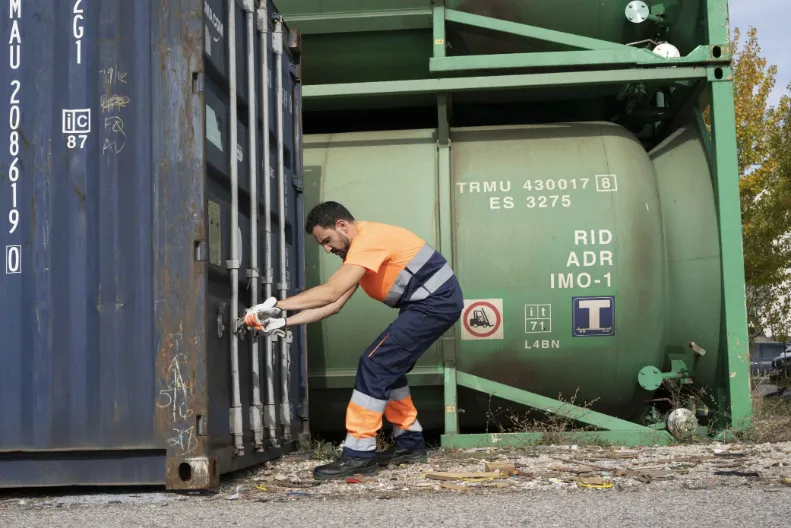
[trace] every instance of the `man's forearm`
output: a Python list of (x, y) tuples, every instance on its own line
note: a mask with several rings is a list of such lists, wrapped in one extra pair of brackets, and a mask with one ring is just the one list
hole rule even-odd
[(287, 318), (287, 326), (293, 326), (301, 324), (306, 324), (315, 322), (340, 312), (343, 307), (348, 300), (356, 291), (358, 286), (356, 285), (346, 292), (338, 299), (332, 303), (322, 307), (304, 310)]
[(326, 307), (336, 301), (338, 297), (332, 289), (325, 284), (310, 289), (304, 292), (277, 302), (276, 306), (282, 310), (291, 311), (314, 309)]
[(287, 318), (287, 326), (293, 326), (312, 323), (323, 319), (332, 315), (336, 314), (338, 310), (335, 303), (323, 307), (304, 310), (294, 315)]

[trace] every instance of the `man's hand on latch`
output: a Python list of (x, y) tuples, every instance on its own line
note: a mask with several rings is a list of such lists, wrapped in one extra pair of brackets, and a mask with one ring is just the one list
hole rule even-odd
[(259, 331), (268, 336), (280, 329), (286, 326), (286, 321), (285, 312), (279, 308), (275, 307), (277, 299), (271, 296), (263, 303), (253, 306), (246, 311), (243, 321), (249, 327)]

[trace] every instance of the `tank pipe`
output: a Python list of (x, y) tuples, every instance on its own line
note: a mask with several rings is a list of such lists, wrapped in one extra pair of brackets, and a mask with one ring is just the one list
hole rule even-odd
[[(248, 84), (247, 88), (248, 100), (248, 127), (250, 131), (248, 136), (249, 164), (249, 186), (251, 203), (250, 216), (250, 268), (247, 274), (250, 290), (250, 307), (258, 304), (259, 269), (258, 264), (258, 215), (257, 166), (257, 140), (255, 68), (255, 23), (254, 18), (255, 0), (244, 0), (244, 7), (246, 22), (246, 28)], [(249, 415), (250, 427), (254, 437), (254, 446), (257, 451), (263, 451), (262, 409), (259, 355), (259, 340), (257, 336), (253, 335), (250, 346), (252, 371), (252, 402), (249, 408)]]
[[(269, 57), (267, 0), (260, 0), (257, 19), (262, 61), (261, 73), (263, 138), (262, 143), (263, 154), (264, 208), (264, 251), (265, 257), (263, 282), (265, 290), (265, 299), (272, 296), (273, 273), (272, 264), (271, 186), (270, 181), (271, 163), (270, 156), (269, 71)], [(268, 335), (265, 339), (265, 365), (266, 399), (264, 421), (270, 447), (278, 447), (276, 428), (276, 416), (274, 382), (274, 370), (273, 339)]]
[[(284, 158), (283, 149), (284, 145), (283, 88), (283, 40), (282, 17), (276, 18), (273, 39), (273, 45), (276, 61), (276, 95), (277, 129), (278, 183), (279, 241), (279, 276), (278, 287), (280, 299), (287, 297), (286, 281), (285, 197)], [(288, 336), (279, 336), (281, 363), (280, 368), (281, 396), (281, 403), (280, 416), (283, 440), (287, 442), (291, 440), (291, 430), (288, 369), (289, 363)]]
[[(239, 288), (238, 271), (240, 266), (238, 232), (238, 169), (236, 153), (237, 149), (237, 94), (235, 20), (235, 2), (231, 1), (228, 5), (228, 26), (229, 66), (228, 70), (230, 97), (230, 137), (228, 150), (231, 182), (231, 259), (227, 263), (227, 267), (230, 271), (231, 291), (231, 298), (230, 315), (232, 324), (236, 324), (238, 317)], [(234, 439), (234, 454), (241, 457), (244, 453), (243, 440), (243, 426), (240, 390), (239, 360), (238, 353), (238, 336), (236, 332), (232, 332), (230, 338), (232, 385), (231, 432)]]

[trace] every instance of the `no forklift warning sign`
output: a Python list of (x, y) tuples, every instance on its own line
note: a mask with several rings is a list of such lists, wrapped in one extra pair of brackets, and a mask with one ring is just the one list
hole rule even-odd
[(481, 299), (477, 300), (465, 299), (461, 320), (462, 324), (462, 340), (485, 340), (504, 339), (503, 324), (503, 299)]

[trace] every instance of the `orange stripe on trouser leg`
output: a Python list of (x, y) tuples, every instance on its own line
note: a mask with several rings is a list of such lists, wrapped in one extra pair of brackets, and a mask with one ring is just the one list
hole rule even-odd
[(392, 400), (388, 401), (385, 411), (385, 416), (388, 421), (394, 425), (406, 430), (415, 422), (418, 414), (416, 409), (412, 401), (411, 395), (399, 400)]
[(346, 427), (349, 434), (356, 438), (375, 438), (379, 429), (382, 427), (382, 413), (365, 408), (351, 401), (347, 406), (346, 421)]

